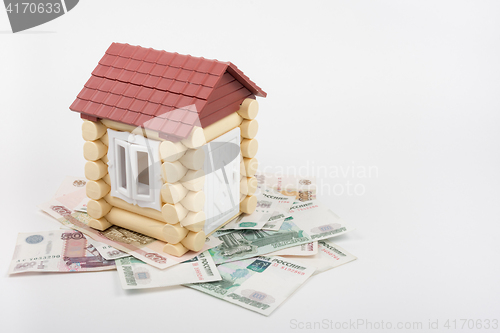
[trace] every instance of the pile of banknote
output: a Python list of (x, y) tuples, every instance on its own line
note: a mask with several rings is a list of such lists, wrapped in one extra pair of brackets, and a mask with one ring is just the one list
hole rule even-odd
[(9, 272), (13, 274), (28, 272), (73, 272), (115, 270), (119, 273), (116, 281), (125, 289), (157, 288), (175, 285), (183, 285), (267, 316), (312, 276), (356, 259), (353, 255), (334, 243), (331, 239), (354, 229), (316, 199), (315, 179), (262, 174), (258, 174), (257, 207), (253, 214), (239, 216), (207, 238), (204, 248), (199, 252), (189, 252), (181, 257), (171, 256), (161, 251), (165, 243), (133, 231), (113, 226), (102, 232), (88, 227), (89, 217), (86, 213), (87, 200), (85, 189), (86, 179), (77, 177), (67, 177), (52, 199), (38, 207), (59, 221), (61, 225), (59, 230), (19, 234)]

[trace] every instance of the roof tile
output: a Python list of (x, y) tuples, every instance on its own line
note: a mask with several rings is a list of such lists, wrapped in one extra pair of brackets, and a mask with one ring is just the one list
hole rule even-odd
[(156, 111), (156, 117), (164, 118), (168, 118), (168, 113), (175, 109), (171, 106), (167, 106), (162, 104), (161, 103), (159, 107)]
[(106, 100), (103, 103), (110, 106), (116, 106), (116, 104), (120, 99), (120, 95), (110, 94), (109, 93), (107, 98), (106, 96)]
[(87, 82), (86, 82), (84, 86), (91, 89), (97, 89), (101, 84), (104, 80), (104, 79), (95, 76), (91, 76)]
[(155, 131), (160, 131), (160, 130), (163, 126), (167, 120), (163, 118), (157, 117), (154, 118), (147, 122), (147, 128), (152, 130)]
[(152, 94), (154, 90), (150, 88), (144, 87), (143, 86), (136, 96), (136, 98), (140, 99), (145, 100), (147, 101)]
[(174, 57), (176, 53), (171, 53), (163, 51), (161, 55), (157, 61), (157, 63), (164, 65), (169, 65), (171, 61)]
[(110, 106), (116, 106), (121, 97), (120, 95), (111, 94), (111, 92), (103, 103)]
[(227, 67), (227, 63), (219, 62), (215, 62), (214, 66), (210, 69), (209, 73), (215, 75), (219, 76), (222, 75)]
[(126, 111), (124, 117), (121, 118), (121, 122), (126, 123), (134, 123), (135, 121), (141, 114), (139, 113), (134, 112), (130, 111)]
[(134, 99), (134, 100), (130, 106), (130, 110), (137, 112), (141, 112), (142, 110), (148, 102), (143, 100), (138, 99)]
[(167, 133), (175, 133), (176, 130), (180, 123), (176, 121), (173, 121), (169, 119), (169, 120), (165, 122), (161, 130), (162, 132)]
[(136, 47), (133, 46), (128, 44), (125, 44), (125, 45), (121, 51), (120, 51), (119, 55), (123, 57), (130, 58), (136, 50)]
[(114, 67), (123, 69), (124, 68), (128, 68), (128, 63), (130, 60), (129, 58), (119, 57), (117, 57), (115, 61), (112, 65)]
[(99, 64), (107, 66), (112, 66), (118, 56), (112, 55), (108, 55), (106, 54), (99, 62)]
[(96, 91), (96, 92), (92, 98), (93, 101), (100, 104), (104, 103), (104, 101), (108, 96), (109, 93), (101, 91)]
[(92, 75), (98, 76), (101, 77), (105, 77), (105, 75), (109, 69), (111, 67), (99, 64), (94, 70), (92, 73)]
[(169, 87), (171, 86), (174, 81), (174, 80), (166, 78), (161, 78), (156, 85), (155, 88), (165, 91), (168, 91)]
[(112, 90), (114, 86), (117, 82), (117, 81), (110, 80), (106, 79), (103, 79), (101, 82), (100, 86), (97, 88), (101, 91), (108, 92)]
[(141, 126), (145, 123), (152, 119), (153, 117), (148, 115), (140, 114), (135, 123), (137, 126)]
[(87, 88), (84, 87), (81, 92), (77, 95), (77, 98), (85, 100), (91, 100), (92, 97), (97, 90), (93, 89)]
[(189, 56), (187, 60), (183, 66), (183, 68), (187, 70), (192, 71), (196, 70), (197, 68), (204, 58), (201, 58)]
[(121, 50), (126, 46), (124, 44), (116, 43), (112, 43), (108, 49), (107, 49), (106, 53), (112, 55), (116, 55), (120, 54)]
[(210, 87), (214, 87), (217, 82), (219, 78), (218, 76), (212, 75), (208, 75), (205, 77), (205, 81), (202, 84), (205, 86)]
[(70, 107), (71, 110), (77, 111), (81, 112), (86, 106), (89, 101), (83, 100), (77, 97)]
[(176, 79), (177, 80), (188, 82), (188, 80), (192, 74), (193, 72), (194, 71), (184, 70), (186, 69), (181, 69), (178, 73)]
[(193, 126), (182, 123), (181, 122), (177, 129), (173, 134), (180, 137), (187, 137), (190, 133), (192, 130)]
[(142, 73), (149, 74), (151, 70), (152, 70), (155, 65), (155, 64), (148, 62), (143, 61), (141, 65), (137, 70), (137, 71)]
[(111, 112), (113, 108), (109, 106), (102, 104), (100, 106), (94, 113), (97, 117), (102, 118), (107, 118), (108, 116)]
[(149, 115), (154, 116), (156, 115), (156, 111), (158, 108), (160, 104), (157, 103), (147, 102), (145, 106), (140, 113)]
[(119, 108), (125, 109), (129, 109), (130, 106), (134, 100), (134, 99), (129, 97), (123, 96), (122, 95), (120, 99), (116, 105)]
[(82, 112), (93, 115), (95, 112), (100, 106), (100, 104), (90, 101), (86, 104), (86, 105)]
[(117, 81), (116, 83), (110, 91), (111, 92), (115, 94), (123, 95), (126, 90), (127, 89), (129, 85), (123, 82)]
[(177, 102), (177, 107), (185, 109), (185, 108), (190, 109), (194, 108), (189, 106), (193, 105), (194, 99), (193, 97), (192, 97), (181, 95), (179, 100)]
[(151, 49), (150, 50), (150, 51), (144, 59), (144, 61), (150, 62), (152, 63), (156, 63), (158, 59), (161, 55), (162, 52), (157, 50)]
[(184, 123), (190, 125), (196, 125), (197, 121), (199, 120), (199, 116), (197, 112), (186, 112), (183, 119), (182, 118), (182, 123)]
[(186, 111), (182, 109), (177, 109), (170, 111), (167, 115), (168, 119), (172, 120), (173, 121), (180, 122), (183, 118)]
[(153, 90), (153, 92), (149, 98), (148, 99), (149, 101), (154, 103), (158, 103), (158, 104), (162, 102), (165, 97), (165, 92), (160, 90)]
[(186, 61), (187, 60), (187, 56), (186, 55), (182, 55), (177, 53), (170, 63), (169, 65), (172, 66), (181, 68)]
[(156, 87), (159, 82), (161, 78), (158, 76), (149, 75), (145, 80), (143, 83), (144, 86), (152, 88), (156, 88)]
[(206, 60), (208, 61), (202, 61), (204, 62), (200, 63), (197, 69), (198, 72), (204, 73), (208, 73), (210, 69), (214, 66), (215, 61), (211, 61), (207, 59)]
[(130, 83), (133, 77), (136, 73), (137, 72), (130, 71), (126, 69), (123, 69), (121, 73), (117, 78), (117, 80), (128, 83), (129, 81)]
[(163, 74), (163, 77), (166, 78), (174, 79), (176, 78), (178, 73), (180, 70), (180, 68), (173, 67), (169, 66)]
[(137, 71), (137, 70), (140, 66), (142, 63), (142, 61), (137, 60), (133, 59), (129, 59), (129, 63), (128, 61), (126, 69), (133, 72)]
[(134, 76), (131, 77), (130, 83), (138, 85), (142, 85), (143, 83), (146, 79), (148, 75), (143, 73), (136, 72)]
[(174, 81), (172, 85), (169, 88), (170, 91), (177, 94), (181, 94), (184, 89), (184, 87), (188, 84), (187, 82), (179, 81)]
[(126, 91), (122, 94), (128, 97), (136, 97), (136, 96), (141, 89), (141, 86), (140, 86), (129, 84), (127, 87)]
[(179, 95), (169, 92), (167, 92), (163, 101), (162, 102), (163, 105), (172, 106), (178, 105), (177, 104), (177, 102), (180, 97)]
[(150, 50), (149, 48), (144, 48), (140, 47), (142, 48), (136, 48), (136, 50), (131, 57), (132, 58), (137, 60), (141, 60), (142, 61), (146, 57)]
[(200, 88), (197, 92), (195, 96), (196, 96), (203, 99), (207, 99), (210, 94), (213, 90), (213, 89), (208, 87), (202, 86), (200, 86)]
[(160, 76), (162, 76), (164, 72), (167, 67), (166, 65), (156, 64), (152, 70), (150, 72), (151, 75)]
[(205, 76), (209, 74), (204, 73), (194, 72), (189, 81), (191, 84), (195, 84), (200, 85), (205, 81)]
[(105, 76), (107, 79), (116, 80), (122, 72), (125, 69), (113, 68), (115, 67), (110, 67), (108, 71), (106, 72)]
[(189, 96), (197, 96), (197, 94), (196, 94), (200, 88), (201, 87), (203, 86), (195, 84), (190, 84), (190, 83), (186, 85), (184, 89), (183, 94)]

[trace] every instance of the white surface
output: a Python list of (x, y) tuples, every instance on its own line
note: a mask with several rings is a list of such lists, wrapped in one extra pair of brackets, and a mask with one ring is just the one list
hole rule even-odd
[[(178, 1), (93, 1), (82, 1), (65, 16), (23, 33), (11, 34), (6, 13), (0, 9), (0, 73), (2, 221), (0, 307), (2, 332), (85, 332), (91, 329), (112, 332), (144, 332), (162, 329), (181, 331), (254, 332), (261, 327), (267, 332), (296, 331), (290, 321), (306, 322), (328, 320), (338, 322), (361, 319), (377, 322), (424, 322), (439, 320), (440, 329), (447, 319), (500, 319), (499, 203), (500, 195), (500, 98), (499, 2), (489, 1), (368, 1), (292, 2), (248, 1), (244, 2)], [(319, 198), (357, 230), (337, 239), (337, 243), (360, 259), (314, 277), (268, 318), (183, 287), (149, 291), (123, 292), (116, 272), (6, 276), (18, 232), (58, 229), (60, 224), (37, 210), (36, 205), (50, 198), (66, 175), (84, 175), (80, 115), (67, 110), (107, 47), (113, 40), (233, 62), (269, 94), (268, 99), (260, 99), (259, 160), (261, 166), (292, 166), (313, 169), (328, 166), (328, 177), (316, 177), (336, 186), (337, 195), (320, 192)], [(359, 169), (372, 167), (372, 177), (362, 178)]]

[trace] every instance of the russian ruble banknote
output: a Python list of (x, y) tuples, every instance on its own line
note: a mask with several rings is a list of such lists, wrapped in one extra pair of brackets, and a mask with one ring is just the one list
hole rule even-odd
[[(38, 206), (42, 210), (59, 221), (63, 225), (79, 231), (99, 242), (104, 243), (116, 249), (127, 253), (151, 265), (160, 269), (164, 269), (190, 259), (196, 256), (200, 253), (222, 243), (217, 237), (208, 237), (203, 248), (200, 252), (189, 251), (181, 257), (174, 257), (162, 251), (166, 243), (142, 234), (135, 232), (116, 226), (112, 226), (101, 232), (88, 226), (90, 218), (86, 213), (74, 210), (80, 207), (80, 203), (84, 200), (85, 192), (80, 189), (76, 189), (69, 193), (58, 192), (59, 197), (65, 197), (64, 201), (69, 205), (67, 206), (55, 198)], [(87, 180), (81, 178), (72, 181), (78, 181), (85, 185)], [(65, 190), (73, 188), (70, 185), (64, 185)]]
[(212, 296), (243, 307), (261, 314), (268, 316), (310, 277), (314, 272), (315, 268), (297, 261), (277, 256), (260, 256), (254, 258), (226, 263), (219, 265), (218, 267), (222, 280), (214, 282), (195, 284), (190, 284), (186, 286), (208, 294)]
[(107, 260), (102, 257), (85, 235), (78, 231), (72, 230), (63, 230), (59, 230), (38, 232), (32, 233), (19, 233), (12, 261), (9, 270), (9, 274), (14, 274), (28, 272), (75, 272), (94, 271), (111, 270), (115, 269), (115, 260)]
[(307, 265), (311, 265), (316, 267), (315, 275), (325, 271), (339, 266), (355, 260), (358, 258), (348, 252), (344, 249), (331, 241), (331, 239), (326, 239), (318, 241), (318, 254), (311, 256), (287, 256), (287, 258), (292, 258), (293, 260), (297, 260)]
[(272, 190), (266, 190), (268, 191), (263, 191), (256, 195), (257, 197), (257, 206), (255, 210), (252, 214), (243, 214), (237, 217), (224, 226), (222, 230), (252, 229), (259, 230), (267, 226), (267, 229), (276, 228), (277, 231), (287, 216), (288, 212), (294, 201), (295, 197), (293, 196), (286, 196)]
[(79, 177), (66, 176), (53, 198), (55, 199), (64, 205), (78, 211), (86, 212), (89, 199), (86, 194), (86, 186), (87, 180), (83, 178)]
[(292, 217), (283, 223), (279, 231), (253, 230), (236, 230), (215, 234), (223, 243), (209, 250), (216, 264), (268, 254), (273, 252), (291, 247), (341, 235), (353, 229), (325, 206), (317, 200), (302, 203), (291, 207)]
[(107, 244), (96, 241), (89, 237), (88, 236), (88, 240), (104, 258), (108, 260), (112, 260), (126, 257), (130, 257), (131, 255), (125, 252), (119, 250)]
[(299, 245), (276, 251), (269, 254), (269, 255), (286, 256), (312, 256), (318, 253), (318, 241), (308, 243)]
[(214, 262), (208, 252), (204, 252), (191, 259), (169, 268), (161, 270), (151, 266), (133, 257), (129, 257), (116, 260), (116, 266), (123, 289), (142, 289), (162, 287), (185, 284), (210, 282), (214, 281), (218, 281), (222, 279)]
[(258, 192), (264, 189), (269, 188), (288, 196), (295, 196), (298, 201), (307, 201), (316, 199), (317, 185), (314, 177), (306, 177), (289, 175), (265, 173), (263, 172), (257, 171), (256, 177), (258, 182)]

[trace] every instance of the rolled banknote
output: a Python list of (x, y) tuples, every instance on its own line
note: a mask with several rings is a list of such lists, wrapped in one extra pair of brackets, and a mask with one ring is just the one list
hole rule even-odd
[(293, 205), (290, 209), (290, 213), (292, 216), (292, 222), (307, 233), (311, 238), (313, 240), (319, 240), (333, 237), (354, 229), (350, 227), (333, 212), (331, 210), (318, 200), (313, 200), (311, 201), (298, 203)]
[(294, 201), (295, 197), (293, 196), (286, 196), (272, 190), (267, 190), (257, 194), (257, 206), (255, 210), (252, 214), (243, 214), (231, 221), (223, 227), (223, 230), (232, 229), (234, 230), (239, 229), (262, 229), (267, 223), (274, 222), (272, 227), (275, 227), (281, 218), (280, 226)]
[(267, 188), (272, 188), (276, 191), (288, 196), (292, 195), (296, 197), (297, 200), (302, 201), (307, 201), (316, 199), (316, 193), (317, 185), (314, 177), (306, 177), (289, 175), (264, 173), (258, 171), (256, 175), (258, 183), (258, 191)]
[(216, 264), (237, 260), (246, 259), (255, 256), (267, 254), (280, 250), (314, 241), (339, 236), (353, 229), (326, 207), (316, 200), (303, 203), (294, 207), (294, 213), (292, 213), (292, 218), (286, 220), (282, 225), (279, 231), (251, 230), (234, 230), (223, 234), (217, 233), (216, 235), (223, 243), (209, 250)]
[(86, 194), (86, 187), (87, 179), (79, 177), (66, 176), (56, 193), (54, 197), (59, 202), (73, 210), (86, 212), (87, 206), (89, 199)]
[(318, 252), (318, 241), (314, 241), (306, 244), (302, 244), (297, 246), (291, 247), (274, 252), (273, 252), (268, 255), (289, 256), (312, 256), (317, 254)]
[(219, 265), (218, 269), (222, 277), (221, 281), (196, 284), (190, 284), (186, 286), (208, 294), (215, 297), (267, 316), (271, 314), (281, 304), (313, 274), (315, 268), (311, 266), (303, 264), (295, 260), (290, 260), (282, 257), (274, 256), (259, 256), (259, 257), (243, 260), (236, 261)]
[(117, 270), (123, 289), (142, 289), (162, 287), (192, 283), (199, 283), (217, 281), (222, 279), (214, 262), (208, 252), (204, 252), (187, 261), (163, 270), (158, 269), (147, 264), (133, 257), (118, 259), (116, 261)]
[[(63, 183), (62, 188), (57, 194), (59, 198), (63, 197), (68, 206), (54, 198), (49, 201), (38, 206), (42, 210), (59, 221), (63, 225), (79, 231), (99, 242), (104, 243), (116, 249), (127, 253), (157, 268), (164, 269), (190, 259), (212, 247), (219, 245), (221, 242), (217, 237), (208, 237), (203, 248), (200, 252), (189, 251), (181, 257), (170, 256), (162, 251), (166, 243), (136, 232), (116, 226), (111, 227), (102, 232), (89, 227), (88, 224), (90, 218), (85, 212), (75, 211), (85, 199), (86, 193), (76, 186), (71, 186)], [(74, 181), (87, 182), (82, 178), (74, 178), (69, 177), (64, 181), (68, 184), (68, 178)], [(62, 191), (71, 190), (74, 192), (66, 193)]]
[(28, 272), (75, 272), (94, 271), (111, 270), (115, 269), (115, 264), (114, 260), (107, 260), (101, 256), (95, 248), (81, 232), (73, 230), (56, 230), (31, 233), (19, 233), (14, 254), (9, 270), (9, 274), (14, 274)]
[(89, 237), (88, 236), (88, 241), (92, 244), (101, 255), (104, 258), (108, 260), (112, 260), (131, 256), (131, 255), (125, 252), (119, 250), (109, 245), (96, 241)]
[(318, 254), (311, 256), (306, 256), (302, 257), (294, 256), (286, 257), (302, 262), (306, 265), (311, 265), (316, 267), (315, 275), (325, 271), (339, 266), (355, 260), (358, 258), (351, 254), (341, 247), (335, 244), (329, 239), (326, 239), (318, 241)]

